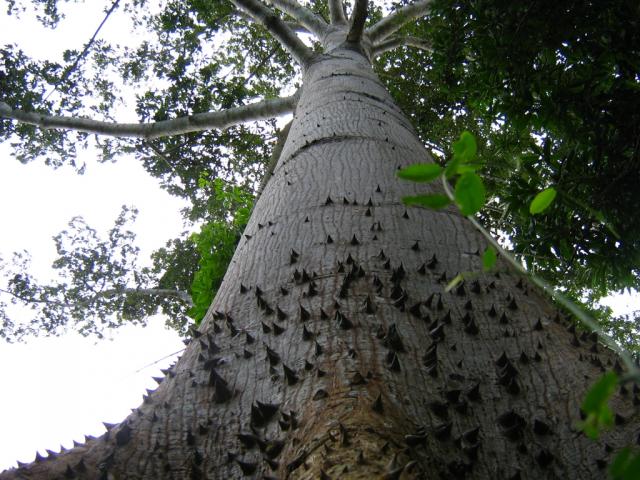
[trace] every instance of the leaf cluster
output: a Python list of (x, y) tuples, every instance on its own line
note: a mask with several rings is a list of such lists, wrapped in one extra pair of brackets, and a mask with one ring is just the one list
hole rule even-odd
[[(83, 335), (94, 335), (101, 338), (105, 330), (117, 327), (125, 323), (145, 323), (149, 316), (164, 309), (166, 303), (156, 296), (141, 295), (138, 290), (151, 287), (151, 277), (148, 270), (137, 266), (139, 250), (135, 245), (135, 234), (127, 229), (127, 225), (134, 221), (137, 214), (137, 210), (124, 207), (112, 227), (103, 238), (80, 217), (72, 218), (67, 229), (54, 237), (57, 257), (52, 264), (54, 278), (47, 282), (40, 281), (32, 272), (29, 252), (15, 252), (10, 262), (3, 262), (1, 271), (5, 283), (0, 289), (0, 293), (5, 300), (0, 307), (0, 317), (5, 318), (0, 334), (7, 341), (20, 340), (27, 336), (48, 335), (57, 335), (71, 328)], [(10, 305), (20, 305), (28, 307), (32, 312), (31, 318), (24, 321), (11, 322)]]
[[(527, 267), (550, 282), (576, 293), (587, 293), (595, 299), (615, 290), (640, 287), (640, 218), (640, 198), (633, 190), (640, 180), (638, 136), (640, 129), (640, 34), (640, 16), (636, 3), (624, 0), (594, 4), (579, 2), (559, 2), (436, 1), (430, 18), (404, 28), (403, 33), (430, 40), (432, 52), (407, 50), (385, 54), (377, 66), (380, 75), (404, 110), (410, 115), (422, 139), (443, 162), (456, 132), (468, 130), (478, 138), (478, 154), (485, 164), (484, 176), (488, 205), (480, 214), (482, 222), (494, 232), (507, 237), (515, 252)], [(529, 208), (533, 197), (552, 186), (558, 195), (554, 203), (542, 213), (532, 213)]]
[(226, 217), (208, 222), (201, 227), (200, 231), (191, 235), (189, 239), (195, 244), (199, 257), (195, 274), (191, 286), (191, 293), (193, 301), (193, 307), (188, 311), (188, 315), (195, 320), (196, 324), (200, 323), (212, 302), (225, 274), (243, 230), (248, 221), (253, 203), (253, 196), (243, 188), (227, 184), (219, 178), (210, 182), (201, 178), (201, 184), (210, 184), (213, 188), (213, 197), (226, 213)]
[[(594, 301), (615, 289), (640, 287), (640, 197), (634, 194), (640, 178), (639, 160), (640, 102), (638, 75), (640, 68), (639, 14), (635, 2), (624, 0), (591, 4), (582, 2), (435, 1), (429, 17), (404, 27), (400, 32), (430, 41), (432, 52), (401, 49), (385, 54), (374, 66), (437, 160), (426, 175), (441, 175), (446, 163), (446, 177), (456, 181), (455, 201), (465, 214), (476, 213), (484, 225), (506, 238), (527, 268), (577, 298), (586, 295)], [(283, 49), (258, 27), (235, 15), (229, 2), (169, 0), (154, 12), (141, 0), (122, 2), (135, 26), (149, 35), (137, 45), (94, 43), (84, 61), (67, 73), (80, 52), (68, 51), (60, 61), (35, 62), (14, 46), (4, 46), (0, 52), (4, 68), (0, 80), (3, 101), (23, 110), (111, 115), (120, 100), (119, 87), (134, 88), (136, 109), (140, 121), (159, 120), (243, 104), (256, 98), (273, 97), (298, 84), (298, 74)], [(219, 178), (252, 194), (263, 174), (278, 129), (273, 122), (260, 122), (255, 126), (162, 139), (152, 142), (112, 140), (100, 142), (105, 160), (115, 158), (116, 153), (133, 153), (168, 191), (191, 201), (184, 215), (192, 224), (217, 224), (199, 237), (200, 247), (191, 239), (177, 239), (157, 253), (154, 279), (183, 289), (195, 279), (196, 269), (186, 267), (220, 238), (232, 238), (220, 229), (236, 232), (239, 228), (216, 196), (212, 178)], [(2, 122), (0, 135), (13, 142), (22, 161), (44, 155), (55, 166), (74, 161), (75, 146), (85, 144), (87, 136), (48, 131)], [(42, 15), (52, 26), (60, 19), (55, 0), (37, 0)], [(444, 194), (433, 191), (429, 197), (413, 198), (413, 203), (441, 208), (451, 203)], [(310, 8), (327, 17), (326, 2), (316, 1)], [(473, 146), (455, 134), (468, 130), (476, 140)], [(109, 84), (110, 72), (121, 76), (122, 86)], [(21, 2), (9, 1), (9, 10), (18, 14)], [(45, 99), (54, 86), (66, 93)], [(382, 10), (375, 8), (369, 18), (379, 18)], [(456, 143), (452, 158), (447, 146)], [(476, 172), (483, 165), (482, 182)], [(170, 261), (181, 266), (172, 271)]]

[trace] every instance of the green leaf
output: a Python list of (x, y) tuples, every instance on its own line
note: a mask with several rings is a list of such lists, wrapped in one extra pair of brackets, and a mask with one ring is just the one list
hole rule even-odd
[(450, 199), (446, 195), (438, 194), (424, 194), (426, 195), (410, 196), (406, 196), (402, 198), (403, 202), (407, 205), (414, 205), (421, 206), (429, 208), (438, 209), (444, 208), (451, 203)]
[(640, 454), (636, 453), (630, 460), (627, 465), (623, 475), (623, 480), (640, 480)]
[(477, 143), (474, 135), (467, 131), (464, 131), (460, 136), (459, 140), (453, 143), (453, 157), (448, 163), (445, 169), (445, 174), (448, 179), (457, 174), (463, 174), (468, 172), (472, 172), (483, 167), (481, 162), (470, 163), (475, 159), (477, 152)]
[(618, 376), (613, 372), (607, 372), (590, 388), (585, 397), (582, 404), (582, 409), (586, 417), (581, 427), (586, 435), (593, 439), (597, 438), (601, 430), (613, 424), (613, 415), (607, 403), (610, 397), (615, 392), (618, 381)]
[(468, 131), (463, 131), (458, 141), (454, 142), (453, 147), (454, 157), (456, 157), (463, 163), (467, 163), (471, 162), (475, 158), (477, 151), (477, 145), (476, 141), (475, 136)]
[(589, 389), (582, 404), (583, 411), (587, 414), (597, 411), (601, 406), (607, 402), (610, 397), (615, 391), (618, 382), (618, 378), (615, 372), (607, 372)]
[(532, 201), (530, 205), (529, 212), (533, 215), (540, 213), (547, 209), (554, 200), (556, 196), (557, 192), (553, 187), (550, 187), (538, 193)]
[(434, 163), (419, 163), (408, 166), (402, 169), (397, 172), (397, 176), (403, 179), (418, 182), (429, 182), (434, 180), (440, 176), (443, 170), (442, 167)]
[(482, 256), (483, 270), (487, 271), (491, 270), (495, 265), (497, 261), (497, 255), (496, 251), (492, 246), (488, 246), (485, 250)]
[(470, 163), (468, 164), (461, 164), (457, 167), (456, 172), (458, 174), (463, 174), (469, 172), (474, 172), (481, 169), (484, 165), (480, 163)]
[(632, 454), (630, 447), (626, 447), (621, 450), (614, 458), (609, 468), (609, 472), (612, 478), (615, 480), (621, 479), (623, 474), (630, 459)]
[(640, 453), (634, 453), (628, 446), (618, 453), (612, 462), (609, 470), (612, 480), (636, 480), (640, 479)]
[(457, 174), (460, 167), (461, 161), (459, 157), (454, 156), (452, 160), (448, 162), (445, 168), (445, 175), (447, 178), (451, 178), (453, 176)]
[(470, 172), (462, 175), (457, 181), (454, 194), (455, 200), (461, 211), (464, 215), (473, 215), (484, 206), (486, 193), (484, 185), (481, 178), (475, 173)]

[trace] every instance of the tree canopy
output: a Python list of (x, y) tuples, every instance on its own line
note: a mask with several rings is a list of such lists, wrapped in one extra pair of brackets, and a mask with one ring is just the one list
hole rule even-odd
[[(640, 196), (633, 190), (640, 180), (639, 142), (640, 124), (640, 7), (634, 1), (586, 2), (435, 1), (417, 2), (429, 11), (428, 16), (380, 38), (373, 51), (375, 69), (440, 163), (447, 162), (451, 144), (464, 129), (476, 135), (489, 202), (478, 217), (530, 270), (588, 305), (614, 291), (640, 288)], [(262, 27), (232, 2), (168, 1), (160, 7), (144, 0), (116, 1), (104, 15), (107, 20), (114, 8), (125, 9), (145, 38), (138, 46), (109, 44), (98, 38), (54, 61), (33, 61), (16, 45), (1, 46), (0, 115), (29, 120), (28, 114), (80, 116), (111, 120), (133, 92), (139, 122), (161, 122), (228, 109), (241, 119), (246, 105), (259, 104), (270, 113), (291, 111), (290, 103), (277, 103), (279, 95), (294, 101), (299, 82), (299, 67), (291, 63), (281, 43), (262, 33)], [(98, 273), (111, 277), (110, 286), (80, 294), (72, 280), (52, 287), (39, 287), (29, 275), (9, 275), (11, 289), (36, 305), (45, 296), (71, 308), (38, 316), (29, 333), (42, 329), (53, 333), (68, 325), (91, 334), (129, 319), (141, 320), (160, 306), (180, 330), (199, 314), (222, 275), (251, 204), (251, 197), (257, 194), (280, 130), (275, 121), (262, 119), (254, 123), (157, 137), (97, 139), (106, 162), (126, 152), (134, 155), (168, 192), (191, 201), (184, 220), (201, 233), (174, 240), (154, 255), (153, 267), (140, 270), (134, 266), (135, 249), (125, 249), (120, 242), (130, 243), (129, 233), (114, 228), (115, 239), (101, 240), (78, 219), (56, 240), (60, 256), (56, 269), (81, 272), (87, 280)], [(12, 144), (17, 158), (24, 163), (40, 157), (53, 167), (71, 165), (83, 172), (75, 152), (92, 139), (90, 133), (38, 128), (31, 124), (7, 120), (0, 121), (0, 136)], [(62, 16), (56, 0), (7, 3), (11, 15), (25, 15), (23, 4), (33, 7), (44, 24), (54, 28)], [(309, 21), (302, 25), (283, 13), (281, 19), (298, 32), (315, 28), (313, 17), (329, 17), (326, 2), (309, 2)], [(558, 196), (542, 214), (532, 214), (528, 208), (535, 194), (552, 186)], [(601, 316), (633, 345), (639, 323), (614, 321), (606, 312)], [(2, 333), (8, 339), (20, 336), (20, 330), (6, 318)], [(187, 297), (146, 295), (151, 289), (182, 291)], [(93, 301), (95, 320), (79, 320), (80, 311)], [(85, 239), (76, 251), (64, 245), (75, 235)], [(382, 6), (375, 4), (366, 25), (381, 17)], [(122, 227), (133, 212), (127, 210), (115, 225)], [(226, 125), (214, 115), (205, 118), (216, 126)]]

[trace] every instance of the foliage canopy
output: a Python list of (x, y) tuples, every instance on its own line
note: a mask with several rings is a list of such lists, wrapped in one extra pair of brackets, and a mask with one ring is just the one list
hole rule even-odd
[[(459, 156), (476, 149), (486, 190), (462, 201), (472, 213), (481, 195), (489, 200), (478, 214), (483, 224), (505, 241), (530, 270), (588, 304), (613, 291), (640, 288), (640, 197), (634, 190), (640, 182), (640, 12), (636, 1), (622, 0), (607, 2), (529, 2), (436, 0), (426, 18), (403, 27), (401, 34), (414, 36), (430, 46), (429, 50), (400, 47), (378, 56), (373, 65), (442, 167), (461, 131), (472, 132), (478, 144), (458, 143)], [(1, 46), (0, 100), (15, 109), (47, 113), (82, 114), (109, 118), (134, 90), (137, 118), (143, 122), (238, 106), (257, 99), (292, 93), (299, 85), (299, 71), (279, 44), (235, 10), (230, 2), (168, 1), (160, 7), (144, 0), (132, 0), (121, 4), (147, 39), (134, 46), (95, 40), (85, 52), (68, 50), (60, 61), (34, 61), (16, 45)], [(105, 162), (123, 153), (133, 153), (169, 193), (189, 199), (191, 207), (183, 213), (189, 229), (198, 224), (201, 233), (173, 240), (155, 254), (153, 268), (142, 270), (127, 262), (128, 275), (146, 279), (134, 288), (174, 289), (189, 292), (195, 305), (177, 304), (172, 296), (174, 325), (184, 330), (187, 314), (199, 319), (225, 267), (263, 177), (279, 130), (274, 121), (261, 121), (254, 124), (150, 140), (114, 139), (99, 141)], [(83, 166), (76, 163), (76, 148), (91, 140), (88, 134), (36, 129), (30, 125), (1, 121), (0, 137), (13, 143), (16, 155), (23, 163), (42, 156), (52, 166), (70, 165), (82, 172)], [(56, 0), (8, 1), (9, 13), (23, 16), (33, 6), (44, 25), (57, 26), (63, 10)], [(52, 333), (76, 317), (55, 314), (33, 325)], [(136, 315), (125, 314), (127, 299), (111, 307), (121, 317), (142, 321), (152, 307), (136, 304)], [(557, 192), (557, 198), (544, 209), (531, 212), (530, 203), (540, 191)], [(638, 326), (602, 315), (632, 343)], [(59, 265), (88, 256), (63, 248)], [(104, 272), (115, 275), (120, 261), (117, 256), (104, 261)], [(14, 287), (26, 293), (35, 281), (12, 277)], [(96, 333), (121, 321), (101, 320), (85, 332)], [(310, 2), (312, 11), (327, 16), (325, 2)], [(17, 335), (8, 319), (2, 331), (9, 338)], [(77, 220), (71, 225), (93, 238), (91, 232)], [(447, 200), (433, 197), (427, 201), (443, 207)], [(467, 182), (476, 183), (476, 173), (467, 172)], [(380, 17), (380, 7), (369, 15), (372, 21)], [(54, 87), (59, 94), (47, 95)]]

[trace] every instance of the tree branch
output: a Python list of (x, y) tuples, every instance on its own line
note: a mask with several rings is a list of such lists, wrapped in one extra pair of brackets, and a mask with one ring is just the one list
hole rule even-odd
[(431, 52), (432, 48), (431, 44), (427, 41), (417, 37), (411, 36), (395, 36), (374, 45), (372, 51), (372, 57), (374, 58), (386, 52), (402, 46), (407, 46)]
[(367, 29), (366, 32), (373, 43), (380, 42), (394, 33), (407, 23), (423, 16), (428, 12), (433, 0), (420, 0), (403, 7), (388, 15), (372, 26)]
[[(75, 302), (75, 305), (85, 308), (93, 301), (101, 297), (107, 298), (123, 294), (134, 294), (150, 296), (170, 297), (179, 299), (190, 307), (193, 307), (193, 301), (191, 295), (184, 291), (171, 289), (149, 288), (133, 288), (129, 287), (120, 289), (111, 289), (97, 293), (91, 298), (81, 301)], [(0, 293), (5, 293), (27, 304), (32, 303), (40, 303), (68, 308), (72, 308), (74, 304), (62, 302), (48, 298), (44, 299), (40, 296), (26, 297), (12, 291), (0, 288)]]
[(331, 24), (343, 24), (347, 23), (347, 19), (344, 12), (344, 5), (342, 0), (328, 0), (328, 4), (330, 13), (330, 18)]
[(267, 100), (247, 105), (214, 112), (200, 113), (174, 119), (143, 124), (133, 123), (118, 123), (98, 121), (85, 118), (47, 115), (11, 109), (6, 103), (0, 101), (0, 118), (14, 119), (24, 123), (35, 125), (43, 129), (65, 129), (110, 136), (143, 138), (147, 140), (161, 137), (201, 131), (211, 129), (224, 129), (231, 126), (246, 122), (270, 118), (292, 112), (297, 100), (297, 93), (292, 96)]
[(133, 294), (153, 296), (170, 297), (176, 298), (186, 303), (189, 307), (193, 307), (193, 301), (191, 295), (184, 291), (171, 289), (151, 288), (125, 288), (123, 289), (113, 289), (102, 292), (97, 296), (103, 296), (107, 297), (119, 294)]
[[(297, 22), (291, 21), (284, 21), (285, 25), (290, 28), (293, 32), (300, 33), (310, 34), (309, 30)], [(234, 13), (246, 21), (250, 23), (256, 23), (256, 21), (251, 15), (246, 12), (239, 9), (235, 9)]]
[(278, 9), (292, 17), (311, 32), (319, 39), (322, 39), (326, 31), (328, 26), (322, 18), (307, 8), (302, 6), (295, 0), (267, 0)]
[(368, 12), (368, 0), (355, 0), (354, 7), (351, 18), (351, 26), (347, 36), (347, 42), (352, 43), (358, 43), (362, 36), (364, 30), (364, 26)]
[(143, 140), (142, 144), (152, 150), (154, 154), (164, 162), (169, 168), (173, 173), (175, 175), (179, 177), (179, 175), (175, 167), (171, 163), (165, 154), (155, 145), (152, 142)]
[(0, 293), (4, 293), (9, 295), (25, 303), (25, 304), (32, 303), (40, 303), (59, 306), (64, 307), (70, 307), (70, 305), (68, 304), (49, 299), (50, 298), (45, 299), (33, 297), (26, 297), (12, 291), (0, 288)]
[(270, 32), (293, 57), (301, 66), (305, 66), (311, 59), (314, 54), (280, 18), (273, 11), (258, 0), (231, 0), (236, 7), (243, 9)]
[(77, 56), (72, 64), (64, 70), (62, 75), (59, 80), (55, 82), (53, 89), (43, 98), (43, 102), (47, 100), (58, 88), (61, 83), (66, 80), (79, 64), (79, 63), (86, 55), (100, 31), (118, 5), (121, 0), (115, 0), (105, 15), (105, 16), (95, 31), (90, 39), (85, 45), (82, 52)]

